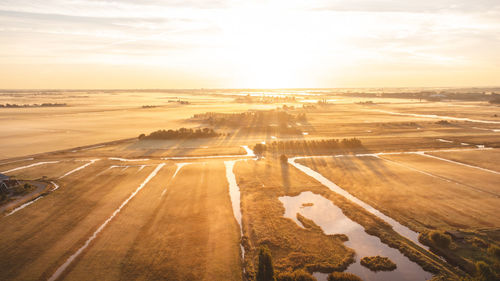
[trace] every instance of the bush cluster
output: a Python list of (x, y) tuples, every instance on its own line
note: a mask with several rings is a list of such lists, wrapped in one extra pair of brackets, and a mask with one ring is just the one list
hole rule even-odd
[(391, 271), (396, 269), (397, 267), (395, 263), (391, 261), (388, 257), (374, 256), (370, 257), (363, 257), (360, 262), (361, 264), (362, 265), (368, 268), (373, 271)]
[(450, 235), (444, 233), (444, 232), (436, 230), (433, 231), (428, 234), (433, 243), (437, 246), (445, 249), (449, 248), (449, 247), (451, 243), (451, 239)]
[(449, 121), (445, 120), (440, 120), (434, 123), (437, 123), (435, 124), (442, 125), (451, 125), (451, 123)]

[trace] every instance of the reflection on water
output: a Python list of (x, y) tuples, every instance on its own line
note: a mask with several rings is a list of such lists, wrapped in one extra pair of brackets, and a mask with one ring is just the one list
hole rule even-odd
[[(369, 212), (383, 220), (392, 226), (395, 231), (402, 235), (421, 247), (428, 250), (428, 247), (419, 242), (418, 238), (419, 234), (389, 217), (383, 214), (383, 213), (354, 196), (317, 172), (308, 167), (303, 165), (296, 162), (297, 159), (306, 158), (304, 157), (295, 157), (288, 160), (289, 163), (298, 169), (316, 180), (322, 184), (327, 187), (332, 191), (337, 193), (343, 196), (351, 201), (355, 203)], [(365, 154), (371, 156), (375, 154)]]
[[(240, 190), (237, 184), (236, 178), (234, 172), (234, 166), (236, 162), (241, 160), (234, 160), (232, 161), (226, 161), (224, 162), (226, 170), (226, 176), (229, 186), (229, 192), (232, 205), (233, 211), (234, 216), (239, 225), (240, 229), (240, 237), (243, 237), (243, 234), (241, 218), (242, 218), (240, 204)], [(240, 244), (242, 259), (244, 258), (245, 250), (242, 244)]]
[[(285, 208), (285, 212), (284, 216), (293, 220), (302, 228), (302, 224), (296, 219), (296, 214), (299, 213), (318, 224), (326, 234), (346, 234), (349, 238), (345, 245), (355, 250), (356, 254), (356, 262), (350, 265), (346, 271), (357, 275), (366, 281), (407, 280), (425, 280), (429, 279), (433, 276), (424, 270), (417, 264), (411, 261), (397, 250), (389, 247), (381, 242), (378, 237), (367, 234), (362, 226), (351, 220), (342, 213), (341, 209), (336, 206), (329, 200), (320, 195), (309, 192), (302, 192), (300, 195), (292, 197), (288, 196), (279, 197)], [(378, 255), (388, 257), (397, 264), (397, 269), (389, 272), (373, 272), (366, 268), (360, 265), (359, 261), (361, 257)], [(314, 273), (315, 277), (319, 280), (326, 280), (328, 274), (318, 273)], [(313, 203), (312, 205), (305, 203)]]

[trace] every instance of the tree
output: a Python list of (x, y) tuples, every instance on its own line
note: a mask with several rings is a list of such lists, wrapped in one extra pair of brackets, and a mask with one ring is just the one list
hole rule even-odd
[(286, 164), (288, 162), (288, 158), (285, 154), (281, 154), (280, 157), (280, 162), (284, 164)]
[(259, 143), (255, 145), (253, 150), (256, 155), (262, 155), (265, 150), (265, 145)]
[(257, 261), (258, 266), (256, 278), (256, 281), (275, 281), (274, 275), (274, 271), (272, 263), (272, 258), (271, 253), (268, 247), (264, 245), (259, 248), (258, 259), (258, 263)]
[(449, 235), (437, 230), (431, 232), (430, 235), (431, 240), (439, 247), (446, 249), (449, 248), (449, 247), (451, 243), (451, 238)]

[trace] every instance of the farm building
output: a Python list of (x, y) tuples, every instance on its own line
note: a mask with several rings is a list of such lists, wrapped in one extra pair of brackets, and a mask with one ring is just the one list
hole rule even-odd
[(19, 183), (18, 181), (14, 179), (15, 180), (10, 179), (10, 177), (3, 174), (0, 174), (0, 193), (8, 193), (12, 187), (19, 185)]

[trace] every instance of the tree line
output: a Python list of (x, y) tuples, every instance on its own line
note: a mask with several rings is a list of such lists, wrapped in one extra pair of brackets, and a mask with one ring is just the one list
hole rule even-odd
[(0, 108), (18, 108), (37, 107), (60, 107), (67, 106), (67, 104), (65, 103), (51, 103), (33, 104), (11, 104), (8, 103), (4, 104), (0, 104)]
[(203, 138), (216, 137), (222, 135), (216, 132), (210, 128), (200, 128), (196, 129), (186, 128), (181, 128), (177, 130), (168, 129), (170, 130), (160, 130), (152, 132), (148, 135), (142, 134), (138, 137), (141, 140), (146, 140), (151, 139), (155, 140), (176, 139), (192, 139)]
[(337, 139), (306, 140), (275, 141), (268, 144), (257, 143), (253, 148), (254, 153), (260, 155), (267, 151), (272, 152), (280, 152), (298, 150), (318, 151), (320, 150), (337, 149), (341, 148), (350, 149), (359, 148), (363, 147), (361, 140), (354, 138), (345, 138), (341, 140)]
[(294, 126), (296, 122), (300, 121), (305, 122), (307, 118), (305, 113), (301, 113), (297, 115), (292, 114), (279, 110), (268, 110), (266, 111), (250, 111), (239, 113), (222, 113), (208, 112), (200, 114), (195, 114), (192, 119), (205, 122), (212, 126), (242, 127), (248, 127), (263, 126), (273, 124), (281, 127)]

